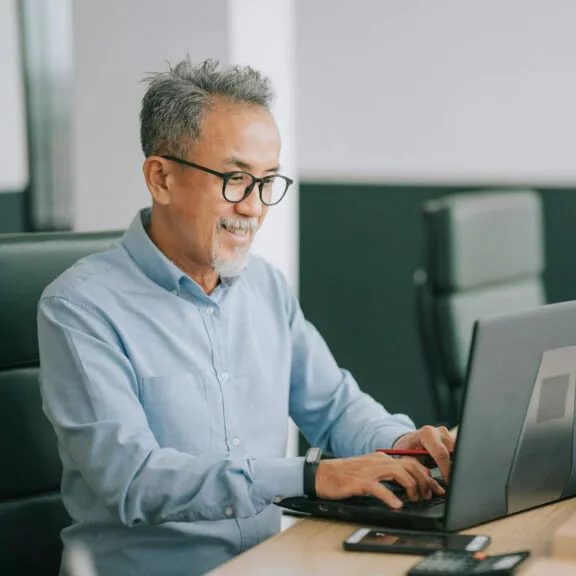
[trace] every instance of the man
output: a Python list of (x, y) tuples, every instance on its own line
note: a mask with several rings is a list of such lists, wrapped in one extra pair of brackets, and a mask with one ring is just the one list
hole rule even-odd
[[(279, 173), (280, 134), (269, 110), (271, 90), (268, 80), (249, 67), (224, 68), (210, 60), (194, 67), (188, 58), (167, 72), (152, 76), (142, 104), (141, 127), (145, 180), (152, 197), (152, 207), (139, 213), (120, 242), (106, 252), (83, 259), (51, 284), (40, 299), (38, 317), (43, 403), (58, 437), (63, 465), (62, 496), (74, 523), (62, 532), (66, 550), (77, 540), (92, 553), (100, 576), (201, 574), (279, 531), (280, 511), (273, 503), (277, 498), (315, 492), (328, 499), (370, 493), (396, 508), (402, 504), (380, 481), (391, 480), (403, 485), (412, 500), (444, 492), (419, 462), (375, 453), (376, 448), (427, 448), (447, 480), (452, 439), (444, 427), (416, 430), (407, 416), (391, 414), (360, 390), (350, 374), (338, 368), (322, 338), (304, 318), (297, 301), (279, 272), (261, 259), (248, 256), (249, 247), (268, 210), (288, 193), (291, 180)], [(303, 458), (285, 458), (289, 414), (314, 446), (329, 450), (340, 458), (305, 464)]]

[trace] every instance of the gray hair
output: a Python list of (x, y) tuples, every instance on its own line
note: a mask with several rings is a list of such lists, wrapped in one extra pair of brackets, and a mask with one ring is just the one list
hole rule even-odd
[(200, 137), (201, 122), (206, 111), (213, 104), (215, 97), (223, 97), (235, 102), (259, 106), (269, 109), (273, 98), (273, 92), (269, 79), (249, 66), (222, 66), (218, 60), (208, 59), (198, 64), (193, 64), (187, 55), (186, 58), (174, 67), (170, 66), (168, 71), (149, 75), (144, 79), (149, 85), (143, 98), (140, 116), (142, 149), (146, 157), (157, 154), (168, 154), (185, 157), (191, 145)]

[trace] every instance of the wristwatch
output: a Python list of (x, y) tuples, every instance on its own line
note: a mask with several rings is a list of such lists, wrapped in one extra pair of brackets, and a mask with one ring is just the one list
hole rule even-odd
[(322, 456), (322, 450), (317, 447), (310, 447), (306, 453), (304, 463), (304, 471), (303, 486), (304, 494), (310, 498), (316, 498), (316, 491), (315, 487), (316, 483), (316, 472)]

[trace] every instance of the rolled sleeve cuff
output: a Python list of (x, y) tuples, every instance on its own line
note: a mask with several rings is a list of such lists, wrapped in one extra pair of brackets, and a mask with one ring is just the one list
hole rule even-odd
[(254, 495), (259, 499), (269, 503), (282, 498), (289, 497), (299, 496), (303, 495), (303, 477), (304, 457), (298, 457), (296, 458), (268, 459), (254, 461)]
[(412, 420), (404, 414), (398, 414), (394, 416), (394, 423), (388, 423), (377, 431), (372, 440), (372, 441), (368, 451), (373, 452), (378, 449), (390, 449), (394, 444), (398, 438), (416, 429)]

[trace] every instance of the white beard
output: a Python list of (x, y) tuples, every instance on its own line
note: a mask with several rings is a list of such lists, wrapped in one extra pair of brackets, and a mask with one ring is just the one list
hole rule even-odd
[(234, 253), (232, 257), (227, 259), (221, 259), (219, 255), (220, 251), (220, 247), (218, 233), (223, 226), (240, 226), (245, 230), (251, 230), (252, 240), (258, 226), (258, 221), (255, 217), (239, 222), (228, 219), (220, 218), (217, 227), (213, 251), (212, 264), (215, 271), (223, 278), (229, 278), (239, 276), (246, 267), (251, 243), (246, 245), (239, 245), (234, 247)]
[(235, 277), (240, 275), (246, 267), (250, 245), (244, 246), (236, 246), (234, 249), (234, 253), (233, 257), (226, 259), (221, 259), (219, 256), (220, 247), (216, 236), (213, 254), (212, 264), (214, 269), (221, 277), (226, 278)]

